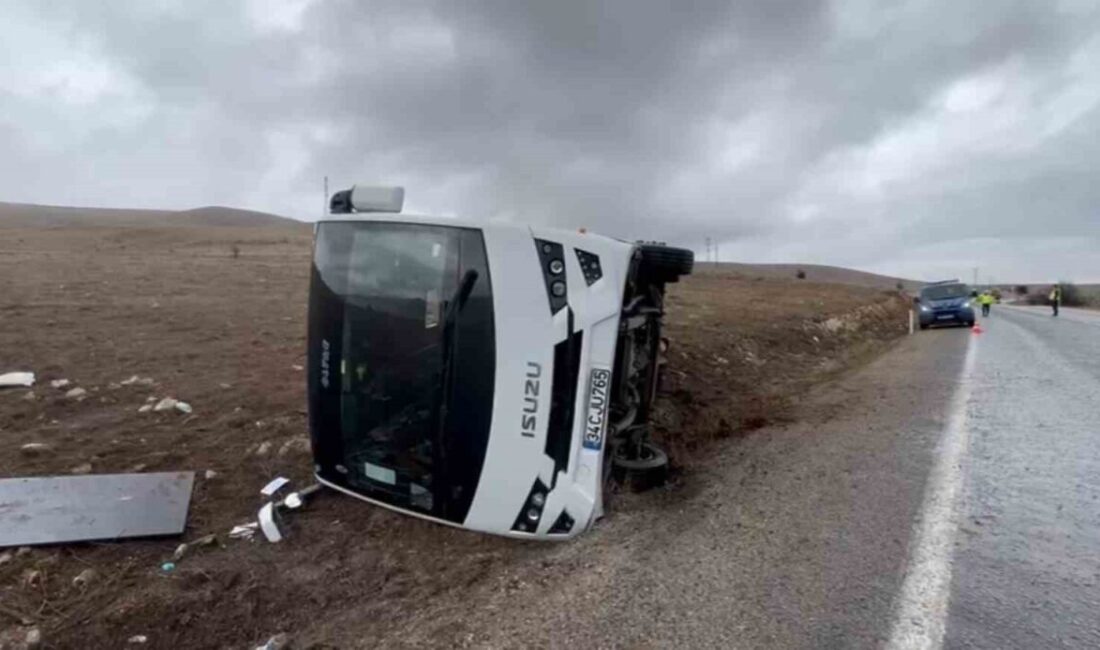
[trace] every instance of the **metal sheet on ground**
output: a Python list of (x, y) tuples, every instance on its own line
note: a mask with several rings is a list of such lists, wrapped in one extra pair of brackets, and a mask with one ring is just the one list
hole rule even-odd
[(185, 528), (194, 477), (194, 472), (157, 473), (18, 478), (0, 479), (0, 547), (180, 534)]

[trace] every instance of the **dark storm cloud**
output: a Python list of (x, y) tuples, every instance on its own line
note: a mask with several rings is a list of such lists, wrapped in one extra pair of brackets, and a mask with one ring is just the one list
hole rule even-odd
[[(313, 219), (320, 210), (320, 178), (329, 174), (335, 187), (362, 181), (403, 183), (412, 209), (594, 228), (621, 237), (662, 239), (698, 247), (707, 236), (723, 243), (723, 251), (747, 259), (799, 258), (925, 275), (915, 251), (932, 261), (963, 239), (983, 238), (1016, 242), (1004, 247), (975, 244), (962, 267), (981, 264), (1035, 274), (1061, 273), (1052, 266), (1019, 266), (1030, 239), (1072, 242), (1098, 238), (1100, 190), (1090, 178), (1099, 161), (1100, 19), (1093, 3), (806, 2), (527, 2), (431, 3), (286, 0), (282, 2), (167, 2), (101, 6), (80, 2), (16, 5), (1, 33), (10, 63), (0, 68), (0, 142), (10, 153), (0, 163), (0, 199), (84, 204), (170, 206), (229, 202)], [(1079, 275), (1095, 260), (1086, 253), (1073, 258)], [(996, 260), (980, 251), (1012, 250)]]

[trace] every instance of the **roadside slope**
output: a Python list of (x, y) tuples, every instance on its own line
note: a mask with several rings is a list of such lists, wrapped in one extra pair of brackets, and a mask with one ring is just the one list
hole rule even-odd
[[(34, 370), (40, 375), (31, 400), (21, 391), (0, 392), (0, 474), (11, 476), (65, 474), (86, 463), (97, 473), (191, 469), (199, 472), (185, 538), (39, 548), (0, 567), (0, 598), (6, 607), (0, 629), (28, 621), (42, 630), (45, 644), (60, 647), (120, 647), (131, 635), (149, 635), (151, 647), (250, 647), (284, 630), (304, 646), (313, 641), (346, 647), (437, 642), (448, 645), (507, 634), (524, 616), (504, 621), (486, 617), (515, 595), (548, 604), (561, 593), (578, 597), (573, 613), (591, 596), (558, 590), (567, 582), (603, 594), (625, 575), (645, 578), (662, 541), (672, 541), (673, 512), (703, 513), (697, 500), (717, 481), (740, 481), (749, 474), (716, 474), (755, 462), (758, 437), (741, 435), (768, 422), (793, 422), (804, 389), (886, 348), (902, 323), (889, 305), (898, 299), (879, 290), (786, 280), (758, 281), (697, 275), (672, 288), (668, 306), (672, 344), (659, 433), (669, 443), (682, 470), (672, 487), (644, 494), (621, 494), (610, 517), (590, 537), (568, 545), (525, 544), (446, 528), (331, 495), (290, 520), (288, 541), (278, 545), (221, 539), (224, 547), (197, 549), (168, 574), (158, 569), (179, 544), (254, 518), (259, 487), (276, 474), (304, 483), (311, 479), (305, 420), (304, 344), (310, 237), (309, 227), (265, 227), (24, 229), (4, 240), (0, 260), (0, 368)], [(138, 413), (147, 399), (183, 398), (195, 408), (191, 415)], [(89, 392), (83, 401), (68, 399), (47, 382), (63, 377)], [(45, 442), (50, 452), (29, 458), (19, 451), (26, 442)], [(74, 576), (91, 567), (100, 577), (84, 589), (73, 585)], [(738, 534), (723, 526), (707, 533), (715, 546)], [(151, 384), (121, 384), (132, 375), (151, 378)], [(779, 498), (765, 505), (789, 512)], [(610, 626), (623, 615), (608, 611)]]

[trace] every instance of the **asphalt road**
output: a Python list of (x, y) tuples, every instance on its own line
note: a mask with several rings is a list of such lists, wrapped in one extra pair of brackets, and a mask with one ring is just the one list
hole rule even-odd
[(1066, 309), (1055, 319), (1046, 308), (995, 307), (980, 338), (971, 400), (967, 414), (970, 443), (966, 460), (966, 487), (960, 510), (960, 533), (953, 559), (953, 575), (945, 647), (1016, 648), (1100, 648), (1100, 348), (1100, 312)]
[(521, 569), (459, 602), (439, 599), (406, 625), (400, 638), (410, 645), (446, 642), (483, 647), (960, 648), (1100, 648), (1100, 314), (1067, 310), (1055, 321), (1047, 312), (996, 306), (981, 335), (962, 328), (921, 331), (860, 371), (804, 397), (798, 424), (765, 430), (721, 446), (710, 463), (683, 486), (663, 494), (624, 498), (597, 530), (540, 558), (553, 575)]

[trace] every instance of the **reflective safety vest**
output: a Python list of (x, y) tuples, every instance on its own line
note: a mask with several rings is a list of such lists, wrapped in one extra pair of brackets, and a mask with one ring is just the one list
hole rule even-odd
[(984, 293), (979, 296), (979, 303), (983, 305), (989, 305), (993, 304), (995, 300), (992, 294)]

